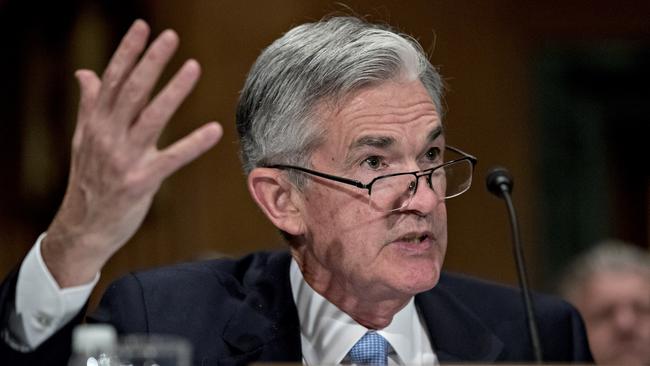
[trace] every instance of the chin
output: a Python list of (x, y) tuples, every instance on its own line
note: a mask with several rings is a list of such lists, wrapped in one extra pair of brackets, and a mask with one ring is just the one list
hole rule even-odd
[(430, 290), (438, 283), (440, 276), (440, 267), (437, 265), (432, 266), (430, 265), (423, 268), (411, 267), (412, 271), (404, 271), (404, 268), (401, 269), (400, 284), (399, 286), (403, 292), (413, 295)]

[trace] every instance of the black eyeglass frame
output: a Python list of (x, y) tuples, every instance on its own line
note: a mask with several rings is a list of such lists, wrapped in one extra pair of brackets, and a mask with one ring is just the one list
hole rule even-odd
[[(427, 183), (430, 187), (432, 186), (431, 179), (433, 172), (436, 170), (461, 161), (470, 161), (472, 171), (470, 177), (472, 176), (476, 165), (478, 161), (476, 157), (452, 146), (446, 146), (445, 148), (462, 156), (461, 158), (455, 159), (434, 167), (423, 170), (408, 172), (393, 173), (376, 177), (372, 179), (369, 183), (365, 184), (357, 180), (333, 175), (298, 166), (278, 164), (269, 165), (264, 167), (279, 169), (293, 169), (322, 178), (354, 186), (359, 188), (368, 190), (369, 198), (372, 192), (372, 185), (378, 180), (389, 177), (404, 175), (414, 175), (416, 178), (414, 187), (412, 187), (413, 195), (417, 191), (419, 178), (426, 175)], [(444, 197), (444, 199), (452, 198), (460, 194), (458, 194), (450, 197)], [(461, 194), (465, 192), (464, 190)]]

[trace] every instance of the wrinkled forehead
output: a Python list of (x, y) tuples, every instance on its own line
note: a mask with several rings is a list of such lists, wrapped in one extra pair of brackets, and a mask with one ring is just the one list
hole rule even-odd
[(431, 140), (445, 137), (441, 119), (433, 100), (422, 84), (418, 79), (400, 79), (387, 81), (380, 84), (367, 87), (350, 94), (347, 98), (337, 103), (326, 103), (320, 106), (319, 115), (322, 119), (321, 123), (325, 133), (325, 139), (344, 144), (349, 150), (362, 145), (373, 145), (379, 147), (386, 147), (398, 143), (414, 144), (427, 143)]

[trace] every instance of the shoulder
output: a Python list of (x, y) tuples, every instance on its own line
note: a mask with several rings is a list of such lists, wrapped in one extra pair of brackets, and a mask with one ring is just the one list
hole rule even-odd
[(278, 287), (284, 283), (277, 278), (288, 277), (291, 256), (285, 251), (277, 252), (257, 252), (238, 259), (220, 259), (177, 264), (128, 274), (111, 283), (103, 295), (100, 305), (91, 318), (100, 321), (125, 324), (125, 331), (141, 331), (148, 327), (147, 320), (154, 318), (158, 320), (171, 314), (187, 314), (188, 318), (193, 313), (235, 306), (251, 293), (259, 292), (260, 288), (269, 287), (269, 282)]
[(180, 264), (149, 270), (131, 273), (112, 283), (105, 293), (97, 310), (89, 320), (110, 323), (121, 333), (175, 334), (193, 342), (196, 359), (219, 358), (233, 351), (223, 337), (228, 330), (239, 329), (238, 324), (253, 323), (257, 328), (252, 332), (263, 333), (262, 328), (268, 332), (273, 314), (288, 310), (292, 302), (289, 280), (290, 254), (285, 252), (257, 252), (238, 259), (221, 259)]
[[(518, 288), (458, 274), (444, 273), (436, 287), (432, 291), (445, 298), (449, 298), (475, 315), (480, 321), (506, 344), (507, 351), (514, 355), (529, 344), (528, 329), (522, 295)], [(555, 296), (532, 292), (532, 297), (535, 314), (546, 361), (592, 360), (587, 344), (583, 322), (577, 310), (567, 302)]]
[[(523, 313), (522, 301), (522, 295), (519, 288), (455, 273), (443, 273), (437, 288), (450, 294), (459, 299), (462, 303), (476, 311), (483, 313), (498, 314), (514, 314)], [(532, 292), (533, 300), (539, 316), (553, 316), (559, 313), (566, 314), (577, 314), (576, 310), (567, 302), (555, 296)]]
[(183, 285), (202, 286), (218, 283), (223, 285), (242, 286), (253, 286), (265, 276), (281, 275), (284, 270), (288, 271), (291, 256), (285, 251), (265, 252), (261, 251), (252, 253), (240, 258), (230, 258), (198, 261), (178, 264), (142, 271), (135, 272), (115, 282), (135, 280), (147, 287), (173, 287), (179, 291)]

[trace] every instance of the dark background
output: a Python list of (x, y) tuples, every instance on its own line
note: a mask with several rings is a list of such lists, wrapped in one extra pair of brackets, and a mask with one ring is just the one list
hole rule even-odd
[(516, 282), (505, 206), (483, 188), (486, 170), (495, 164), (507, 166), (515, 177), (515, 203), (519, 213), (534, 288), (551, 290), (558, 272), (574, 254), (604, 237), (618, 237), (647, 248), (650, 228), (650, 185), (648, 157), (648, 109), (650, 98), (650, 3), (646, 1), (345, 1), (346, 6), (330, 1), (183, 1), (0, 1), (0, 256), (0, 275), (12, 269), (48, 225), (62, 197), (65, 187), (78, 92), (72, 72), (81, 67), (101, 72), (123, 33), (137, 16), (149, 21), (155, 34), (172, 27), (181, 35), (181, 45), (166, 77), (186, 59), (193, 56), (203, 65), (203, 77), (193, 94), (176, 115), (160, 141), (162, 147), (216, 117), (226, 128), (223, 142), (164, 183), (141, 230), (106, 266), (97, 292), (101, 293), (108, 282), (126, 271), (201, 257), (218, 252), (236, 256), (253, 250), (283, 248), (282, 240), (248, 196), (238, 158), (233, 108), (248, 69), (262, 49), (292, 26), (335, 12), (354, 13), (391, 24), (416, 37), (431, 54), (432, 63), (439, 66), (450, 87), (446, 98), (448, 142), (480, 158), (473, 188), (462, 197), (449, 201), (449, 245), (446, 268), (512, 284)]

